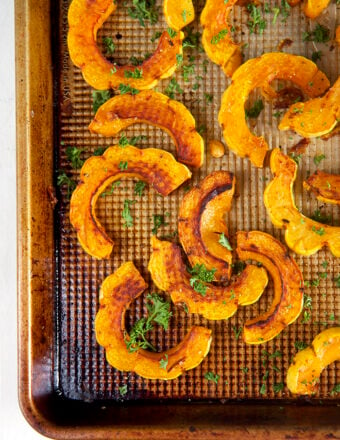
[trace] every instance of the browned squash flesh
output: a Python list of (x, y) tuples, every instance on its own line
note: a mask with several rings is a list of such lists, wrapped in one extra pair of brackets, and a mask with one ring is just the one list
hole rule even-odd
[(177, 0), (164, 0), (163, 5), (164, 15), (168, 26), (176, 31), (178, 31), (189, 24), (194, 20), (195, 16), (195, 12), (192, 0), (181, 0), (180, 2)]
[[(71, 198), (70, 205), (70, 220), (77, 233), (78, 240), (85, 251), (92, 256), (99, 259), (104, 258), (109, 258), (114, 244), (113, 240), (108, 236), (97, 218), (95, 211), (97, 199), (107, 186), (119, 179), (130, 178), (137, 178), (146, 182), (158, 192), (164, 196), (168, 195), (185, 181), (191, 177), (191, 173), (185, 165), (178, 163), (170, 153), (156, 149), (139, 149), (129, 145), (124, 148), (117, 146), (109, 147), (102, 156), (94, 156), (85, 161), (80, 173), (80, 181)], [(127, 165), (125, 170), (120, 166), (124, 161)]]
[(104, 57), (97, 45), (97, 32), (110, 15), (117, 9), (117, 3), (110, 0), (73, 0), (69, 8), (68, 17), (69, 28), (68, 37), (68, 46), (71, 59), (74, 64), (81, 69), (85, 81), (91, 86), (98, 90), (117, 89), (121, 83), (140, 90), (147, 89), (154, 87), (159, 79), (171, 76), (176, 69), (177, 63), (176, 56), (182, 54), (182, 41), (184, 36), (182, 32), (178, 32), (172, 38), (167, 31), (163, 31), (156, 50), (151, 57), (143, 62), (139, 68), (142, 74), (140, 78), (126, 78), (125, 71), (134, 72), (136, 67), (132, 65), (119, 66), (112, 63)]
[(340, 327), (333, 327), (325, 330), (318, 334), (314, 339), (310, 347), (300, 351), (295, 355), (287, 373), (287, 385), (290, 391), (295, 394), (306, 395), (311, 395), (316, 393), (318, 389), (320, 380), (320, 375), (325, 368), (332, 363), (340, 360)]
[[(132, 353), (128, 349), (125, 341), (128, 337), (125, 327), (125, 313), (132, 301), (139, 297), (148, 286), (132, 262), (127, 262), (118, 268), (116, 272), (106, 278), (101, 286), (100, 295), (100, 306), (95, 321), (95, 329), (97, 342), (105, 348), (108, 363), (119, 370), (134, 372), (144, 378), (169, 380), (177, 377), (200, 364), (209, 351), (211, 340), (211, 330), (197, 326), (192, 327), (182, 341), (176, 346), (163, 352), (150, 352), (141, 348)], [(160, 363), (163, 358), (168, 360), (166, 368), (162, 368)]]
[(248, 157), (255, 166), (262, 167), (264, 159), (269, 148), (267, 143), (263, 137), (252, 134), (247, 124), (245, 113), (245, 105), (251, 92), (257, 88), (262, 88), (275, 79), (289, 80), (295, 83), (308, 97), (316, 97), (328, 90), (329, 82), (326, 76), (320, 71), (314, 63), (304, 57), (283, 53), (267, 53), (257, 58), (250, 59), (239, 67), (233, 75), (231, 84), (224, 93), (218, 119), (221, 126), (226, 143), (231, 150), (241, 157)]
[(98, 110), (93, 120), (89, 126), (91, 132), (100, 134), (104, 136), (113, 136), (117, 134), (122, 130), (131, 125), (145, 123), (158, 127), (164, 130), (172, 137), (177, 149), (178, 160), (190, 166), (197, 168), (203, 164), (204, 158), (204, 141), (195, 128), (195, 121), (189, 110), (181, 103), (175, 100), (170, 99), (165, 95), (151, 90), (149, 91), (143, 91), (136, 95), (127, 94), (115, 96), (102, 105)]
[(325, 135), (331, 132), (337, 125), (340, 119), (340, 76), (334, 84), (323, 97), (314, 99), (304, 102), (299, 102), (290, 106), (290, 107), (283, 117), (279, 125), (279, 130), (292, 130), (306, 138), (317, 137)]
[(225, 171), (217, 171), (212, 173), (202, 180), (199, 185), (191, 189), (183, 198), (180, 206), (178, 222), (178, 228), (179, 238), (191, 265), (204, 264), (207, 269), (216, 269), (215, 277), (216, 281), (224, 281), (229, 279), (231, 274), (232, 252), (222, 245), (219, 241), (222, 233), (227, 239), (228, 235), (228, 229), (225, 220), (225, 215), (230, 209), (235, 187), (235, 178), (233, 174)]
[(189, 313), (197, 313), (210, 320), (215, 320), (228, 319), (236, 312), (239, 305), (244, 305), (251, 304), (258, 300), (267, 285), (268, 279), (265, 270), (256, 266), (248, 265), (237, 279), (227, 287), (216, 286), (211, 283), (207, 286), (205, 297), (193, 289), (190, 284), (190, 276), (182, 259), (181, 250), (179, 246), (173, 243), (158, 240), (154, 235), (151, 240), (152, 248), (152, 254), (148, 266), (151, 276), (157, 287), (169, 293), (174, 304), (185, 305), (187, 306)]
[(311, 19), (314, 19), (318, 17), (328, 6), (330, 2), (330, 0), (306, 0), (304, 7), (304, 12), (307, 17)]
[(297, 319), (301, 312), (303, 305), (303, 276), (298, 266), (295, 261), (289, 254), (285, 246), (269, 234), (258, 231), (244, 232), (240, 230), (237, 234), (237, 253), (240, 259), (245, 260), (249, 259), (254, 260), (262, 264), (267, 270), (273, 279), (274, 285), (274, 299), (272, 304), (267, 312), (257, 317), (246, 322), (244, 326), (243, 337), (245, 342), (251, 344), (260, 344), (268, 341), (280, 334), (282, 330)]
[(317, 199), (323, 202), (333, 204), (340, 205), (340, 175), (331, 174), (323, 172), (324, 171), (317, 170), (314, 174), (310, 175), (307, 180), (303, 182), (304, 187), (309, 191), (316, 195)]
[(271, 153), (270, 162), (270, 167), (274, 177), (273, 179), (267, 186), (264, 193), (264, 203), (271, 220), (274, 225), (285, 230), (285, 239), (287, 244), (290, 249), (299, 254), (308, 256), (317, 252), (322, 248), (327, 246), (335, 257), (340, 257), (340, 228), (323, 224), (309, 218), (300, 213), (295, 204), (293, 193), (293, 187), (296, 179), (297, 165), (293, 160), (278, 149), (274, 149)]
[(229, 15), (232, 8), (237, 2), (239, 0), (229, 0), (226, 2), (223, 0), (206, 0), (205, 6), (201, 14), (200, 20), (203, 28), (202, 39), (203, 46), (209, 58), (216, 64), (220, 65), (225, 74), (230, 77), (242, 62), (242, 55), (240, 45), (234, 42), (232, 36), (231, 28), (228, 22)]
[(340, 25), (338, 26), (337, 27), (335, 33), (335, 41), (340, 47)]

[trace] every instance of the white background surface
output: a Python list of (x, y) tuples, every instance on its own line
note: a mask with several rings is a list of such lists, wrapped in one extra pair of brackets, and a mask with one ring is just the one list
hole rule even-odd
[(0, 220), (1, 239), (0, 252), (0, 290), (1, 294), (0, 315), (0, 440), (40, 440), (45, 438), (35, 432), (26, 422), (19, 409), (17, 397), (16, 321), (16, 216), (15, 147), (15, 76), (14, 53), (15, 48), (14, 35), (14, 0), (0, 0), (0, 114), (1, 118), (0, 127), (0, 179), (1, 197)]

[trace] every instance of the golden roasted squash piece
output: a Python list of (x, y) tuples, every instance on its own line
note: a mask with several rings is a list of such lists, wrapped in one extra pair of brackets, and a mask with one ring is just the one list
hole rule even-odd
[(69, 28), (68, 37), (68, 46), (71, 59), (74, 64), (81, 69), (85, 81), (94, 88), (99, 90), (116, 89), (123, 84), (139, 90), (148, 89), (154, 87), (160, 79), (170, 77), (176, 69), (177, 63), (176, 56), (182, 54), (182, 41), (184, 36), (182, 32), (178, 32), (172, 37), (166, 30), (162, 34), (157, 49), (150, 58), (144, 61), (139, 68), (140, 75), (136, 78), (132, 75), (135, 71), (136, 67), (132, 65), (119, 66), (108, 61), (101, 52), (96, 43), (97, 33), (107, 19), (117, 8), (117, 2), (110, 0), (73, 0), (69, 8), (68, 17)]
[(152, 254), (148, 266), (151, 276), (157, 287), (169, 293), (174, 304), (184, 304), (187, 306), (189, 313), (197, 313), (210, 320), (215, 320), (228, 319), (236, 312), (239, 305), (244, 305), (251, 304), (257, 301), (263, 292), (268, 282), (266, 271), (262, 268), (248, 264), (236, 281), (225, 287), (209, 284), (205, 285), (206, 290), (201, 293), (197, 292), (192, 286), (190, 281), (193, 280), (188, 272), (182, 259), (181, 250), (179, 246), (173, 243), (158, 240), (154, 235), (151, 239), (152, 249)]
[(181, 0), (180, 2), (177, 0), (164, 0), (163, 5), (164, 15), (168, 26), (176, 31), (178, 31), (189, 24), (194, 20), (195, 16), (195, 12), (192, 0)]
[(228, 245), (228, 229), (225, 220), (225, 215), (230, 209), (235, 187), (235, 178), (233, 174), (225, 171), (216, 171), (204, 178), (199, 185), (191, 189), (183, 198), (180, 206), (178, 222), (178, 228), (179, 238), (191, 265), (204, 264), (207, 269), (216, 269), (215, 276), (216, 281), (225, 281), (229, 279), (231, 274), (232, 254), (231, 250), (221, 244), (222, 239)]
[(80, 181), (71, 198), (70, 205), (70, 220), (77, 233), (78, 240), (86, 252), (96, 258), (109, 258), (114, 244), (113, 240), (108, 237), (96, 216), (95, 208), (98, 197), (104, 189), (118, 179), (136, 177), (152, 186), (165, 197), (192, 176), (186, 165), (178, 163), (170, 153), (156, 149), (139, 149), (129, 145), (124, 148), (117, 146), (109, 147), (102, 156), (93, 156), (86, 160), (80, 172)]
[(303, 102), (298, 102), (292, 105), (284, 115), (279, 125), (279, 130), (292, 130), (306, 138), (317, 137), (330, 133), (336, 126), (340, 119), (340, 76), (334, 84), (323, 97), (310, 100)]
[(240, 157), (248, 157), (255, 166), (262, 167), (264, 159), (269, 148), (267, 143), (262, 136), (256, 136), (251, 133), (247, 124), (245, 112), (245, 105), (251, 92), (257, 88), (268, 87), (269, 83), (275, 79), (279, 79), (292, 81), (301, 88), (304, 93), (311, 97), (319, 96), (329, 88), (329, 82), (326, 76), (320, 71), (314, 63), (304, 57), (283, 53), (267, 53), (257, 58), (249, 60), (238, 68), (233, 75), (231, 84), (224, 93), (219, 114), (219, 122), (223, 130), (223, 134), (228, 147)]
[(267, 233), (256, 231), (247, 232), (239, 231), (237, 234), (237, 253), (240, 259), (245, 260), (249, 259), (254, 260), (262, 264), (267, 270), (273, 279), (274, 285), (274, 299), (268, 311), (261, 315), (245, 323), (243, 333), (244, 342), (251, 344), (260, 344), (268, 341), (274, 338), (286, 327), (297, 319), (300, 314), (303, 307), (303, 276), (298, 266), (293, 258), (289, 255), (288, 251), (283, 244)]
[(172, 137), (177, 149), (178, 160), (190, 166), (197, 168), (203, 164), (204, 158), (204, 141), (195, 128), (195, 121), (189, 110), (181, 103), (166, 96), (166, 95), (151, 90), (149, 91), (143, 91), (136, 95), (127, 94), (115, 96), (102, 105), (98, 110), (93, 120), (89, 126), (91, 132), (107, 136), (114, 136), (125, 128), (133, 124), (139, 123), (146, 123), (163, 129)]
[[(100, 307), (95, 320), (95, 329), (97, 342), (105, 348), (108, 363), (119, 370), (134, 372), (147, 379), (159, 379), (168, 380), (176, 378), (185, 372), (198, 366), (209, 352), (211, 341), (211, 330), (204, 327), (194, 326), (177, 346), (163, 352), (151, 352), (140, 348), (136, 351), (130, 352), (127, 347), (125, 340), (129, 338), (125, 329), (125, 313), (132, 301), (139, 297), (148, 286), (132, 262), (127, 262), (118, 268), (116, 272), (106, 278), (102, 284), (100, 292)], [(162, 366), (161, 359), (167, 360), (166, 367)]]
[(216, 64), (220, 65), (225, 74), (230, 77), (242, 62), (242, 55), (240, 45), (234, 42), (232, 36), (231, 28), (228, 22), (228, 18), (231, 10), (238, 0), (228, 0), (227, 2), (223, 0), (206, 0), (205, 6), (201, 14), (200, 20), (203, 28), (202, 39), (203, 46), (209, 58)]
[(335, 41), (340, 47), (340, 25), (338, 26), (337, 27), (335, 33)]
[(294, 394), (307, 395), (315, 394), (317, 392), (320, 380), (320, 375), (325, 368), (332, 363), (340, 360), (340, 327), (333, 327), (325, 330), (318, 334), (314, 339), (311, 346), (298, 352), (295, 356), (287, 372), (287, 385), (289, 390)]
[(295, 205), (293, 193), (293, 186), (296, 178), (297, 164), (290, 158), (278, 149), (274, 149), (271, 154), (270, 161), (270, 167), (274, 177), (273, 179), (267, 186), (264, 193), (264, 203), (266, 207), (272, 223), (277, 227), (285, 229), (285, 239), (288, 247), (298, 254), (305, 255), (311, 255), (315, 253), (325, 246), (329, 247), (334, 256), (340, 257), (340, 227), (331, 226), (320, 223), (309, 218), (300, 213)]
[(316, 195), (317, 199), (324, 202), (333, 204), (340, 205), (340, 175), (331, 174), (323, 172), (324, 171), (317, 170), (314, 174), (310, 175), (307, 180), (303, 182), (304, 187)]
[(318, 17), (328, 6), (330, 2), (330, 0), (306, 0), (304, 7), (304, 12), (307, 17), (311, 19), (314, 19)]

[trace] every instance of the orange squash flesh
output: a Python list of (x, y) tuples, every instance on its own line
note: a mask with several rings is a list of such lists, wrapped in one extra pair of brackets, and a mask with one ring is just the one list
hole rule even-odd
[(242, 62), (242, 55), (240, 45), (235, 43), (232, 38), (231, 28), (228, 22), (228, 18), (231, 10), (238, 0), (229, 0), (226, 2), (223, 0), (206, 0), (205, 6), (201, 14), (200, 20), (203, 28), (202, 39), (203, 46), (209, 58), (216, 64), (220, 65), (225, 74), (230, 77)]
[(311, 395), (316, 393), (319, 387), (320, 375), (325, 368), (332, 363), (340, 360), (340, 327), (333, 327), (325, 330), (318, 334), (314, 339), (311, 346), (298, 352), (295, 356), (287, 372), (287, 385), (290, 391), (295, 394), (306, 395)]
[(271, 220), (275, 226), (286, 229), (285, 236), (286, 243), (290, 249), (299, 254), (308, 256), (318, 252), (322, 247), (327, 246), (335, 257), (340, 257), (340, 227), (326, 225), (310, 219), (299, 212), (294, 202), (293, 189), (297, 171), (297, 164), (290, 158), (278, 149), (274, 149), (271, 154), (270, 161), (270, 167), (274, 177), (273, 179), (267, 186), (264, 193), (264, 203)]
[(146, 123), (163, 129), (172, 137), (177, 149), (178, 160), (190, 166), (197, 168), (203, 164), (204, 158), (204, 141), (195, 128), (195, 121), (189, 110), (181, 103), (171, 99), (159, 92), (151, 91), (143, 91), (136, 95), (127, 94), (115, 96), (102, 105), (98, 110), (93, 120), (89, 126), (91, 132), (107, 136), (113, 136), (117, 134), (126, 127), (138, 123)]
[(335, 33), (335, 41), (340, 47), (340, 25), (338, 26), (337, 27)]
[[(156, 149), (147, 149), (141, 150), (132, 146), (121, 147), (114, 146), (107, 149), (103, 155), (90, 157), (84, 164), (80, 173), (80, 182), (72, 195), (70, 203), (70, 220), (77, 233), (78, 240), (86, 252), (96, 258), (109, 258), (114, 244), (113, 240), (108, 236), (96, 216), (95, 211), (96, 202), (102, 191), (110, 184), (119, 179), (136, 177), (146, 182), (164, 196), (168, 195), (190, 177), (191, 173), (186, 166), (177, 162), (170, 153)], [(127, 168), (122, 170), (119, 166), (123, 162), (127, 162)]]
[(180, 2), (177, 0), (164, 0), (163, 5), (164, 15), (168, 26), (176, 31), (178, 31), (189, 24), (194, 20), (195, 16), (195, 12), (193, 4), (191, 0), (181, 0)]
[(304, 102), (298, 102), (290, 107), (283, 117), (279, 125), (279, 130), (292, 130), (306, 138), (317, 137), (330, 133), (336, 126), (340, 119), (340, 76), (334, 84), (323, 97), (314, 99)]
[(245, 105), (251, 92), (257, 88), (261, 88), (275, 79), (289, 80), (295, 83), (307, 96), (312, 97), (318, 96), (326, 91), (330, 85), (326, 76), (320, 71), (314, 63), (304, 57), (282, 53), (267, 53), (257, 58), (249, 60), (238, 68), (233, 75), (231, 84), (224, 92), (218, 119), (221, 126), (226, 143), (231, 150), (241, 157), (248, 157), (255, 166), (262, 167), (264, 159), (269, 148), (267, 143), (262, 136), (256, 136), (251, 133), (247, 124), (245, 114)]
[(68, 37), (68, 45), (70, 56), (74, 64), (82, 70), (83, 77), (88, 84), (98, 90), (117, 89), (121, 83), (140, 90), (147, 89), (154, 87), (159, 79), (171, 76), (176, 69), (177, 63), (176, 55), (182, 54), (182, 48), (183, 32), (178, 32), (172, 39), (167, 31), (163, 32), (156, 50), (151, 57), (143, 62), (139, 68), (142, 73), (142, 78), (126, 78), (125, 71), (134, 71), (136, 66), (130, 65), (120, 66), (113, 64), (106, 59), (98, 48), (96, 41), (97, 32), (110, 15), (116, 10), (117, 4), (111, 0), (98, 0), (94, 1), (82, 0), (73, 0), (69, 8), (68, 17), (69, 28)]
[[(132, 262), (127, 262), (118, 268), (116, 272), (105, 279), (101, 287), (100, 296), (100, 307), (95, 320), (96, 341), (105, 348), (108, 363), (119, 370), (134, 372), (147, 379), (159, 379), (168, 380), (176, 378), (187, 370), (194, 368), (200, 364), (209, 351), (211, 342), (211, 330), (197, 326), (192, 327), (182, 341), (176, 346), (163, 352), (158, 353), (140, 349), (131, 353), (127, 348), (125, 341), (128, 336), (125, 329), (125, 313), (132, 301), (139, 297), (148, 286)], [(168, 360), (166, 368), (161, 368), (160, 362), (163, 358)]]
[(181, 250), (179, 246), (173, 243), (158, 240), (154, 235), (151, 240), (153, 251), (148, 266), (151, 276), (157, 287), (169, 293), (174, 304), (186, 304), (189, 313), (197, 313), (210, 320), (215, 320), (228, 319), (236, 312), (239, 305), (244, 305), (251, 304), (258, 300), (267, 285), (268, 280), (265, 269), (248, 264), (237, 280), (226, 287), (216, 286), (210, 283), (207, 287), (206, 295), (204, 296), (194, 290), (190, 283), (190, 276), (182, 259)]
[(307, 17), (311, 19), (314, 19), (318, 17), (328, 6), (330, 2), (330, 0), (307, 0), (305, 3), (304, 8), (304, 12)]
[(240, 231), (237, 234), (237, 253), (240, 259), (245, 260), (250, 259), (260, 262), (267, 270), (273, 279), (275, 292), (273, 302), (269, 310), (265, 313), (245, 323), (243, 333), (244, 342), (251, 344), (260, 344), (269, 341), (275, 337), (287, 326), (296, 320), (300, 314), (303, 307), (303, 276), (298, 266), (292, 257), (288, 253), (286, 248), (280, 242), (270, 235), (263, 232), (257, 231), (246, 232)]
[(321, 171), (317, 170), (314, 174), (310, 175), (307, 180), (303, 182), (304, 188), (310, 191), (316, 195), (317, 199), (326, 203), (340, 205), (340, 175), (331, 174)]
[(191, 265), (204, 264), (207, 269), (216, 269), (215, 277), (216, 281), (225, 281), (229, 279), (231, 274), (232, 252), (221, 245), (219, 240), (222, 233), (228, 238), (228, 229), (225, 220), (225, 215), (230, 209), (235, 187), (235, 177), (231, 173), (224, 171), (217, 171), (212, 173), (202, 180), (199, 185), (191, 189), (183, 198), (180, 206), (178, 222), (178, 228), (179, 238)]

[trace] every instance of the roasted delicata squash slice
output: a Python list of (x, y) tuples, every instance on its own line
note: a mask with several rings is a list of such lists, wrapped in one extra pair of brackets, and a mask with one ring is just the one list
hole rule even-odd
[(195, 12), (192, 0), (181, 0), (180, 2), (177, 0), (164, 0), (163, 3), (164, 16), (169, 27), (176, 31), (178, 31), (189, 24), (194, 20), (195, 16)]
[(181, 103), (175, 100), (170, 99), (164, 94), (153, 91), (143, 91), (136, 95), (127, 94), (115, 96), (102, 105), (98, 110), (93, 120), (89, 126), (91, 132), (107, 136), (113, 136), (132, 124), (141, 123), (149, 124), (160, 128), (166, 131), (172, 137), (177, 149), (178, 160), (190, 166), (197, 168), (203, 164), (204, 156), (204, 141), (195, 128), (195, 121), (189, 110)]
[(227, 2), (223, 0), (206, 0), (205, 6), (201, 14), (200, 20), (203, 28), (202, 39), (203, 46), (209, 58), (216, 64), (220, 65), (225, 74), (230, 77), (242, 62), (242, 55), (240, 45), (234, 42), (232, 36), (231, 28), (228, 22), (228, 18), (231, 10), (238, 0), (228, 0)]
[(319, 137), (329, 133), (336, 127), (340, 119), (340, 76), (334, 84), (323, 97), (310, 100), (303, 102), (298, 102), (290, 107), (283, 117), (279, 125), (279, 130), (292, 130), (306, 138)]
[(255, 166), (262, 167), (264, 159), (269, 148), (267, 143), (262, 136), (256, 136), (251, 133), (247, 124), (245, 113), (245, 105), (251, 92), (257, 88), (268, 87), (269, 83), (275, 79), (289, 80), (295, 83), (308, 97), (316, 97), (328, 90), (329, 82), (326, 76), (320, 71), (314, 63), (304, 57), (283, 53), (267, 53), (257, 58), (249, 60), (238, 68), (233, 75), (231, 84), (223, 94), (221, 108), (219, 114), (219, 122), (222, 127), (225, 140), (229, 148), (241, 157), (248, 157)]
[(340, 175), (331, 174), (318, 170), (308, 177), (306, 181), (303, 182), (304, 187), (309, 191), (316, 195), (317, 199), (323, 202), (333, 204), (340, 205)]
[(191, 284), (193, 279), (188, 272), (182, 259), (181, 250), (179, 246), (173, 243), (158, 240), (154, 235), (151, 240), (152, 248), (152, 254), (148, 266), (151, 276), (157, 287), (169, 293), (174, 304), (185, 305), (187, 306), (189, 313), (197, 313), (208, 319), (213, 320), (228, 319), (236, 312), (239, 305), (246, 305), (251, 304), (257, 301), (263, 292), (268, 282), (266, 271), (262, 268), (252, 265), (247, 265), (239, 277), (227, 287), (219, 286), (210, 283), (205, 286), (205, 291), (198, 293)]
[(216, 269), (215, 276), (215, 281), (225, 281), (229, 279), (231, 274), (232, 256), (231, 247), (227, 248), (221, 244), (222, 239), (228, 245), (228, 229), (225, 220), (225, 215), (230, 209), (235, 187), (235, 178), (233, 174), (225, 171), (217, 171), (212, 173), (202, 180), (199, 185), (191, 189), (183, 198), (180, 206), (178, 222), (178, 231), (180, 241), (191, 265), (204, 264), (207, 269)]
[(75, 65), (81, 69), (85, 81), (97, 90), (116, 89), (123, 84), (139, 90), (148, 89), (154, 87), (160, 79), (170, 77), (176, 69), (177, 63), (176, 56), (182, 54), (182, 42), (184, 35), (181, 31), (170, 37), (170, 32), (164, 31), (161, 36), (156, 51), (138, 67), (139, 75), (134, 75), (136, 67), (132, 65), (119, 66), (108, 61), (103, 55), (97, 45), (97, 32), (110, 15), (117, 9), (117, 2), (110, 0), (73, 0), (69, 8), (68, 17), (69, 28), (68, 37), (68, 46), (71, 59)]
[(304, 12), (307, 17), (311, 19), (314, 19), (318, 17), (328, 6), (330, 2), (330, 0), (307, 0), (305, 3), (304, 8)]
[[(147, 379), (159, 379), (168, 380), (176, 378), (186, 371), (194, 368), (201, 363), (209, 351), (212, 338), (210, 329), (197, 326), (192, 327), (182, 341), (176, 346), (164, 352), (152, 352), (140, 348), (136, 351), (130, 352), (125, 342), (129, 337), (125, 329), (125, 313), (132, 301), (139, 297), (148, 286), (132, 262), (127, 262), (118, 268), (116, 272), (106, 278), (101, 286), (100, 295), (100, 307), (95, 320), (95, 329), (97, 342), (105, 348), (108, 363), (119, 370), (134, 372)], [(168, 361), (164, 369), (161, 363), (162, 359)]]
[(340, 47), (340, 25), (338, 26), (337, 27), (335, 33), (335, 41)]
[(240, 230), (237, 234), (237, 253), (240, 259), (245, 260), (249, 259), (254, 260), (262, 264), (267, 270), (273, 279), (274, 285), (274, 300), (269, 310), (265, 313), (245, 323), (243, 333), (244, 342), (251, 344), (260, 344), (269, 341), (275, 337), (287, 326), (295, 321), (300, 314), (303, 307), (303, 276), (298, 266), (295, 261), (289, 254), (286, 248), (277, 239), (266, 233), (258, 231), (244, 232)]
[(72, 195), (70, 203), (70, 222), (76, 230), (78, 239), (84, 250), (95, 258), (109, 258), (114, 244), (113, 240), (108, 237), (96, 216), (95, 209), (97, 200), (104, 189), (118, 179), (131, 178), (137, 178), (146, 182), (165, 197), (192, 176), (186, 165), (178, 163), (170, 153), (156, 149), (139, 149), (129, 145), (124, 148), (116, 146), (109, 147), (102, 156), (93, 156), (86, 160), (80, 172), (80, 182)]
[(287, 385), (290, 391), (295, 394), (306, 395), (311, 395), (317, 392), (320, 380), (320, 375), (325, 368), (332, 363), (340, 360), (340, 327), (333, 327), (325, 330), (318, 334), (314, 339), (310, 347), (308, 347), (298, 352), (293, 359), (292, 363), (289, 368), (287, 374)]
[(340, 228), (323, 224), (308, 218), (298, 211), (294, 201), (293, 188), (297, 171), (297, 164), (290, 158), (278, 149), (274, 149), (271, 154), (270, 161), (270, 167), (274, 177), (272, 181), (267, 186), (264, 193), (264, 203), (273, 224), (278, 227), (286, 229), (285, 238), (288, 247), (298, 254), (305, 255), (311, 255), (315, 253), (325, 246), (329, 247), (334, 256), (340, 257)]

